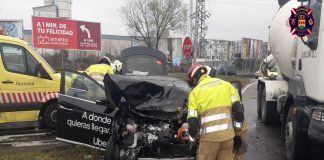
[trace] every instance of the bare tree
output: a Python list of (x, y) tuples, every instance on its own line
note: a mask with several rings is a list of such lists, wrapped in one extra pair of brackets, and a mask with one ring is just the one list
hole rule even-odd
[(131, 36), (138, 39), (139, 37), (150, 47), (158, 49), (160, 40), (162, 36), (168, 35), (168, 31), (181, 32), (186, 30), (187, 13), (187, 9), (184, 5), (181, 0), (127, 0), (125, 6), (121, 8), (121, 14), (125, 22), (129, 29)]

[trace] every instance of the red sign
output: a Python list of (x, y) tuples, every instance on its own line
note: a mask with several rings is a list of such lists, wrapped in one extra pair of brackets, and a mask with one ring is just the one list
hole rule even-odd
[(189, 37), (186, 37), (183, 43), (183, 53), (185, 58), (189, 58), (192, 52), (192, 47), (193, 49), (192, 44), (192, 43)]
[(33, 37), (34, 47), (37, 48), (63, 49), (89, 50), (101, 50), (101, 36), (100, 23), (83, 22), (81, 21), (66, 20), (54, 18), (32, 17), (33, 29)]

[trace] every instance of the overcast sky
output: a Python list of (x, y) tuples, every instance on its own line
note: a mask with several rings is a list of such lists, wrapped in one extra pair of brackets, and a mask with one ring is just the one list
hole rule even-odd
[[(239, 40), (243, 37), (259, 39), (266, 41), (268, 40), (268, 27), (274, 14), (279, 8), (277, 0), (206, 0), (206, 8), (211, 13), (211, 17), (208, 20), (208, 27), (209, 29), (205, 38), (228, 40)], [(124, 5), (125, 0), (73, 0), (72, 9), (72, 19), (86, 21), (101, 22), (102, 32), (104, 34), (123, 35), (127, 35), (127, 29), (123, 21), (121, 20), (119, 11), (120, 7)], [(0, 19), (23, 19), (24, 23), (24, 29), (31, 29), (31, 16), (33, 12), (32, 7), (42, 6), (44, 1), (45, 0), (0, 0)], [(188, 4), (190, 0), (183, 0)]]

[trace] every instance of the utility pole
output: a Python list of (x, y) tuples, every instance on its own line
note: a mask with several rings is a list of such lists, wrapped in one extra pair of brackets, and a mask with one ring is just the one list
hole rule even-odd
[(206, 12), (205, 4), (205, 0), (196, 0), (196, 10), (194, 14), (190, 17), (195, 19), (195, 25), (194, 30), (195, 28), (194, 37), (194, 56), (192, 62), (192, 63), (196, 63), (196, 59), (198, 58), (202, 58), (206, 59), (205, 44), (205, 36), (207, 31), (207, 27), (206, 20), (211, 16), (209, 12), (207, 10)]
[(193, 36), (193, 32), (192, 32), (194, 28), (193, 19), (191, 16), (192, 16), (193, 12), (193, 1), (195, 0), (190, 0), (189, 13), (189, 32), (188, 33), (191, 39)]

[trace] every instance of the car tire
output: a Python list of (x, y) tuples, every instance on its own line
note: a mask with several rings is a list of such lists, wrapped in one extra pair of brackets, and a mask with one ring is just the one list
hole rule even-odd
[(291, 118), (290, 113), (287, 118), (287, 120), (285, 130), (285, 138), (286, 156), (287, 160), (303, 160), (307, 159), (308, 149), (308, 137), (306, 132), (297, 131), (294, 126)]
[(278, 117), (276, 111), (276, 103), (272, 102), (267, 102), (266, 99), (266, 88), (263, 88), (261, 102), (261, 107), (260, 105), (261, 111), (261, 118), (263, 123), (267, 125), (275, 124), (278, 123), (277, 120)]
[(44, 111), (44, 114), (43, 115), (45, 127), (48, 129), (56, 130), (57, 126), (58, 119), (57, 114), (58, 114), (57, 109), (57, 103), (49, 103), (51, 104), (47, 105)]

